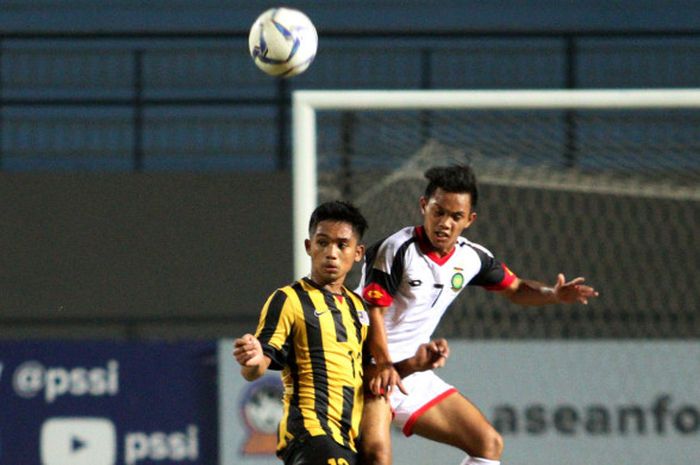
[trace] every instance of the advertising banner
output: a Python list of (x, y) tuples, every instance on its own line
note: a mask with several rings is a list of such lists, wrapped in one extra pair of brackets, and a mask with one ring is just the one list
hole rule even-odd
[(233, 340), (220, 340), (219, 345), (219, 421), (220, 465), (278, 465), (282, 463), (275, 455), (277, 436), (277, 426), (282, 416), (282, 401), (283, 387), (279, 371), (268, 371), (266, 375), (253, 382), (247, 382), (240, 376), (240, 367), (232, 356)]
[(176, 343), (38, 342), (0, 342), (0, 465), (209, 465), (218, 461), (216, 389), (216, 360), (214, 343)]
[[(503, 463), (511, 465), (587, 465), (596, 464), (641, 465), (700, 463), (700, 342), (623, 342), (601, 341), (579, 342), (544, 341), (530, 342), (480, 342), (450, 341), (451, 355), (446, 366), (436, 373), (456, 387), (480, 409), (500, 431), (505, 441)], [(255, 465), (282, 464), (274, 457), (273, 424), (279, 420), (281, 387), (277, 371), (252, 384), (243, 380), (231, 355), (231, 341), (220, 341), (221, 465)], [(466, 455), (457, 449), (426, 440), (415, 435), (407, 438), (398, 429), (392, 433), (394, 464), (458, 465)]]

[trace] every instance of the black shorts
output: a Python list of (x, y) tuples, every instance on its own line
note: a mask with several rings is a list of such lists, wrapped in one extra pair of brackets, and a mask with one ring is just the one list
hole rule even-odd
[(342, 446), (330, 437), (326, 435), (309, 437), (293, 440), (281, 457), (285, 465), (357, 465), (358, 459), (358, 454), (350, 449)]

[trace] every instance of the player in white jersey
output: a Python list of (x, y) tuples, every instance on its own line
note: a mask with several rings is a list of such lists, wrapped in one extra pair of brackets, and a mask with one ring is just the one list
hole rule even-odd
[(366, 464), (391, 464), (390, 424), (392, 420), (402, 428), (405, 435), (415, 434), (462, 449), (467, 455), (462, 465), (498, 465), (503, 447), (502, 438), (479, 410), (465, 397), (431, 371), (413, 374), (401, 380), (391, 362), (412, 356), (419, 345), (428, 341), (449, 305), (467, 285), (476, 285), (503, 295), (513, 302), (522, 305), (586, 302), (599, 294), (592, 287), (585, 285), (582, 276), (568, 282), (561, 273), (552, 287), (535, 281), (519, 278), (482, 246), (469, 241), (460, 235), (477, 219), (475, 210), (478, 194), (475, 177), (469, 166), (433, 167), (424, 174), (429, 182), (419, 202), (423, 220), (422, 226), (404, 228), (369, 248), (366, 254), (361, 284), (363, 298), (368, 303), (370, 316), (369, 348), (377, 366), (376, 374), (368, 381), (369, 390), (377, 396), (366, 401), (362, 426), (362, 448)]

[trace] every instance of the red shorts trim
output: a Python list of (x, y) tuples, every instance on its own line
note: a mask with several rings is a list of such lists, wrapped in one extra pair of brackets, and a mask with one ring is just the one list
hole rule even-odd
[(428, 410), (432, 407), (440, 402), (447, 397), (459, 391), (455, 388), (451, 388), (436, 397), (424, 405), (412, 414), (409, 418), (404, 425), (403, 430), (404, 435), (408, 437), (413, 434), (413, 427), (416, 421)]

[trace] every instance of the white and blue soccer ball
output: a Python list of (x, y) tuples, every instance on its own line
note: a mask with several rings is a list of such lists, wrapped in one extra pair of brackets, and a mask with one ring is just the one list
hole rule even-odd
[(316, 56), (318, 41), (317, 32), (312, 22), (303, 12), (289, 8), (280, 7), (267, 10), (258, 17), (250, 29), (249, 38), (249, 48), (251, 56), (258, 68), (270, 75), (286, 78), (300, 74), (308, 68)]

